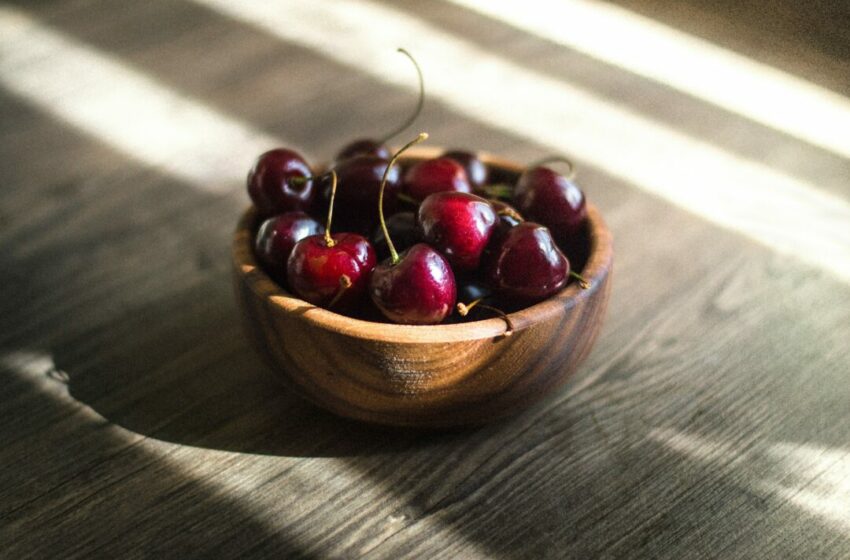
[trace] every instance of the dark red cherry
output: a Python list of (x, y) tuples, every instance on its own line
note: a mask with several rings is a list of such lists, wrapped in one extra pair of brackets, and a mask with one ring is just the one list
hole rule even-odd
[(285, 281), (286, 275), (287, 261), (295, 244), (302, 239), (309, 236), (324, 233), (324, 227), (306, 213), (299, 211), (295, 211), (278, 215), (264, 221), (259, 227), (255, 244), (255, 252), (258, 259), (272, 277), (279, 281)]
[[(372, 275), (369, 288), (371, 299), (384, 316), (397, 323), (414, 324), (434, 324), (440, 322), (452, 313), (456, 300), (456, 284), (453, 272), (445, 258), (431, 247), (420, 242), (398, 255), (386, 223), (383, 206), (379, 202), (378, 207), (379, 220), (391, 257), (377, 266)], [(412, 146), (427, 139), (427, 133), (420, 133), (416, 138), (408, 143), (392, 156), (380, 186), (380, 195), (384, 194), (388, 182), (387, 177), (401, 154)]]
[(337, 163), (355, 156), (366, 155), (376, 157), (387, 160), (391, 157), (391, 153), (386, 145), (380, 141), (369, 139), (358, 139), (348, 144), (339, 152), (335, 158)]
[(538, 166), (525, 171), (519, 178), (514, 195), (514, 200), (520, 212), (529, 219), (539, 222), (549, 228), (557, 241), (563, 244), (580, 231), (587, 217), (587, 212), (584, 194), (573, 181), (546, 167)]
[[(386, 219), (386, 225), (389, 233), (398, 251), (402, 251), (421, 241), (421, 235), (417, 221), (416, 213), (412, 212), (399, 212)], [(377, 226), (370, 239), (379, 261), (381, 261), (391, 256), (382, 228)]]
[(289, 258), (287, 268), (287, 277), (290, 287), (299, 297), (318, 306), (349, 309), (366, 291), (373, 270), (376, 264), (376, 256), (369, 242), (362, 236), (351, 233), (340, 233), (330, 236), (333, 243), (329, 245), (324, 235), (315, 235), (304, 238), (295, 245)]
[(462, 271), (471, 271), (478, 268), (481, 256), (493, 232), (497, 219), (496, 211), (488, 201), (474, 194), (459, 192), (439, 192), (429, 196), (421, 203), (418, 214), (418, 219), (424, 240), (445, 255), (455, 270)]
[(266, 216), (297, 210), (309, 211), (314, 195), (312, 172), (304, 159), (298, 154), (291, 150), (280, 148), (263, 153), (255, 162), (248, 174), (247, 183), (248, 193), (259, 213)]
[(476, 154), (467, 151), (459, 150), (451, 150), (446, 152), (441, 157), (451, 158), (462, 165), (466, 173), (470, 185), (473, 190), (479, 189), (486, 185), (489, 177), (489, 171), (487, 167)]
[(452, 159), (442, 157), (416, 163), (405, 173), (403, 189), (407, 194), (416, 200), (422, 201), (433, 193), (449, 191), (471, 193), (470, 184), (463, 166)]
[[(354, 231), (369, 235), (378, 221), (377, 209), (382, 177), (388, 166), (387, 160), (373, 156), (356, 156), (339, 163), (335, 168), (338, 175), (337, 208), (335, 215), (338, 225), (341, 229)], [(395, 210), (397, 202), (396, 198), (401, 186), (399, 169), (392, 166), (387, 176), (387, 183), (384, 195), (384, 210), (389, 214)]]
[(399, 255), (398, 261), (394, 264), (392, 259), (388, 259), (375, 267), (370, 283), (370, 296), (377, 307), (386, 317), (397, 323), (422, 325), (440, 323), (453, 311), (456, 301), (456, 285), (453, 272), (445, 258), (434, 249), (420, 242)]
[(489, 282), (500, 296), (510, 300), (531, 303), (545, 299), (560, 291), (568, 283), (570, 267), (568, 260), (556, 245), (548, 229), (542, 225), (530, 222), (523, 222), (510, 229), (494, 252), (488, 256), (486, 275)]

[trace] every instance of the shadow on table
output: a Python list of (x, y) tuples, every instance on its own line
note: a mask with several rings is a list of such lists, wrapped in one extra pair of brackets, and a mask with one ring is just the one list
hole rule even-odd
[(217, 273), (208, 283), (189, 292), (153, 303), (147, 308), (123, 317), (121, 326), (107, 325), (101, 327), (115, 335), (117, 330), (126, 333), (146, 333), (142, 336), (114, 336), (108, 342), (112, 349), (101, 354), (94, 364), (89, 357), (78, 362), (75, 344), (57, 347), (54, 354), (57, 367), (69, 373), (71, 396), (88, 405), (110, 421), (136, 433), (175, 443), (230, 451), (271, 455), (323, 457), (365, 455), (380, 452), (398, 452), (424, 443), (463, 437), (463, 432), (419, 432), (373, 426), (331, 415), (288, 391), (274, 377), (249, 346), (239, 327), (239, 318), (228, 286), (229, 278)]

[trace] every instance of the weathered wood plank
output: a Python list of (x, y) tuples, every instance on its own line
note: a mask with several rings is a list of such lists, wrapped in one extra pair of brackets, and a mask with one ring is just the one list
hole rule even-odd
[[(845, 557), (850, 548), (848, 517), (839, 510), (850, 479), (847, 451), (850, 351), (850, 286), (699, 220), (592, 168), (581, 175), (616, 234), (615, 287), (606, 329), (586, 367), (563, 395), (508, 422), (472, 432), (421, 434), (378, 430), (335, 419), (276, 389), (238, 331), (227, 268), (229, 236), (245, 198), (209, 195), (142, 165), (19, 100), (0, 94), (0, 288), (0, 547), (9, 557), (359, 557), (660, 557)], [(410, 102), (408, 95), (190, 5), (51, 2), (26, 7), (53, 25), (260, 129), (298, 139), (312, 155), (330, 154), (342, 139), (391, 124)], [(433, 105), (423, 118), (435, 135), (530, 160), (541, 148)], [(838, 177), (847, 164), (744, 123), (746, 141), (776, 157), (791, 147), (806, 155), (785, 170), (812, 179)], [(502, 51), (527, 64), (540, 52), (556, 67), (570, 56), (489, 23), (471, 31), (482, 43), (500, 38)], [(704, 134), (713, 118), (736, 119), (708, 110), (694, 118), (694, 134)], [(435, 21), (446, 19), (436, 3), (404, 8)], [(601, 88), (608, 70), (585, 61), (589, 85)], [(316, 103), (319, 92), (361, 109), (356, 113)], [(52, 363), (69, 374), (69, 387), (45, 376)], [(206, 42), (215, 38), (229, 56), (207, 56)], [(290, 73), (302, 80), (300, 88), (279, 88), (279, 79)], [(665, 95), (683, 111), (694, 102)], [(831, 181), (834, 193), (846, 193), (843, 181)], [(50, 157), (30, 157), (43, 148)]]

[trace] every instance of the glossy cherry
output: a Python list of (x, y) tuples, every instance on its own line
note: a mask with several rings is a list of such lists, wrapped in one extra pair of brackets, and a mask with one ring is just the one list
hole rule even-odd
[(373, 248), (364, 237), (351, 233), (330, 234), (336, 184), (336, 174), (332, 172), (332, 192), (327, 225), (324, 235), (315, 235), (304, 238), (295, 245), (287, 262), (287, 278), (290, 286), (295, 293), (305, 300), (319, 306), (331, 308), (350, 308), (361, 298), (368, 286), (370, 277), (377, 261)]
[(316, 235), (305, 238), (296, 244), (288, 261), (287, 277), (290, 287), (301, 298), (318, 306), (332, 308), (349, 308), (361, 298), (367, 288), (369, 277), (377, 262), (374, 252), (366, 239), (358, 234), (348, 233), (332, 234), (333, 246), (328, 246), (323, 235)]
[(404, 192), (414, 199), (420, 201), (437, 192), (458, 192), (471, 193), (471, 187), (465, 171), (462, 165), (453, 159), (442, 157), (419, 162), (413, 165), (405, 174), (403, 181)]
[[(417, 244), (398, 255), (387, 228), (382, 205), (379, 200), (378, 208), (379, 220), (391, 254), (390, 258), (376, 266), (371, 278), (369, 289), (372, 300), (384, 316), (397, 323), (412, 324), (436, 324), (445, 319), (453, 310), (456, 300), (456, 285), (453, 271), (444, 257), (434, 249), (423, 243)], [(428, 134), (422, 133), (393, 156), (382, 183), (381, 196), (387, 183), (386, 178), (399, 156), (409, 147), (426, 139)]]
[(355, 156), (339, 163), (335, 169), (339, 178), (337, 198), (337, 219), (340, 228), (365, 234), (371, 233), (377, 223), (377, 219), (375, 210), (378, 204), (382, 179), (388, 169), (384, 198), (384, 210), (391, 214), (397, 206), (397, 195), (401, 188), (400, 173), (397, 167), (390, 168), (387, 160), (373, 156)]
[(473, 194), (460, 192), (440, 192), (428, 196), (420, 205), (418, 219), (424, 240), (443, 254), (456, 271), (473, 271), (479, 267), (481, 256), (490, 239), (498, 218), (494, 207), (485, 199)]
[(486, 268), (486, 277), (497, 293), (509, 301), (531, 303), (545, 299), (560, 291), (568, 282), (570, 274), (570, 263), (557, 246), (548, 229), (542, 225), (530, 222), (523, 222), (510, 229), (494, 252), (488, 256), (488, 262)]
[(462, 150), (449, 150), (440, 157), (450, 158), (462, 165), (466, 173), (470, 185), (473, 190), (480, 189), (486, 185), (489, 177), (489, 170), (479, 157), (474, 153)]
[(270, 275), (278, 281), (285, 281), (286, 275), (287, 262), (293, 248), (297, 242), (306, 237), (324, 232), (324, 227), (309, 215), (300, 211), (294, 211), (275, 216), (264, 221), (260, 226), (257, 233), (255, 244), (255, 252), (258, 259)]
[(445, 258), (434, 249), (423, 243), (419, 243), (398, 255), (399, 260), (394, 263), (390, 258), (375, 267), (370, 285), (370, 294), (374, 303), (385, 316), (396, 323), (411, 324), (435, 324), (440, 322), (452, 312), (456, 301), (456, 286), (453, 272)]
[[(399, 212), (386, 219), (386, 226), (395, 246), (398, 251), (404, 251), (422, 240), (415, 212)], [(381, 261), (391, 256), (388, 245), (383, 233), (383, 229), (378, 225), (370, 238), (370, 239), (379, 261)]]
[(260, 214), (266, 216), (297, 210), (309, 211), (314, 195), (314, 184), (310, 167), (300, 155), (289, 149), (279, 148), (264, 153), (256, 160), (247, 177), (247, 187), (249, 195)]
[(560, 174), (545, 166), (535, 166), (525, 171), (519, 178), (514, 195), (514, 201), (519, 211), (529, 219), (534, 220), (548, 227), (557, 241), (563, 245), (579, 232), (586, 222), (587, 212), (584, 194), (570, 178)]

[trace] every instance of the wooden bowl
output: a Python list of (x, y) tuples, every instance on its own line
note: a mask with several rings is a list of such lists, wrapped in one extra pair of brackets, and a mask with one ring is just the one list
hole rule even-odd
[[(581, 271), (591, 286), (584, 290), (574, 281), (554, 297), (509, 315), (514, 326), (513, 336), (504, 337), (505, 322), (499, 318), (464, 323), (429, 326), (409, 326), (359, 320), (316, 307), (290, 294), (270, 279), (256, 262), (252, 246), (259, 219), (251, 209), (245, 212), (238, 226), (233, 245), (234, 283), (248, 337), (285, 384), (311, 402), (339, 415), (373, 423), (398, 426), (439, 427), (481, 424), (514, 414), (556, 391), (586, 358), (600, 330), (609, 297), (612, 262), (612, 238), (597, 209), (590, 204), (585, 263)], [(523, 167), (488, 155), (481, 157), (501, 180), (515, 178)], [(411, 150), (402, 165), (438, 154), (438, 149)]]

